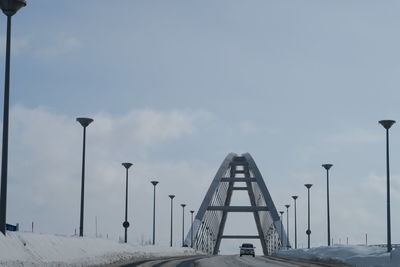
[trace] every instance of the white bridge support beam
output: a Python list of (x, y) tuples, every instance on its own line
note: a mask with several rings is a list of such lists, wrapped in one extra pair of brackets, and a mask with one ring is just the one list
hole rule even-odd
[[(276, 250), (282, 247), (287, 247), (286, 240), (286, 233), (281, 227), (282, 223), (262, 176), (250, 154), (246, 153), (240, 156), (231, 152), (225, 159), (218, 170), (196, 215), (195, 220), (189, 231), (185, 240), (185, 245), (210, 254), (218, 254), (220, 245), (222, 239), (260, 239), (261, 244), (264, 255), (270, 255)], [(228, 212), (242, 212), (253, 213), (258, 233), (258, 235), (223, 235)], [(250, 199), (251, 206), (230, 206), (232, 194), (238, 190), (243, 191), (247, 191)], [(238, 187), (235, 183), (240, 183)]]

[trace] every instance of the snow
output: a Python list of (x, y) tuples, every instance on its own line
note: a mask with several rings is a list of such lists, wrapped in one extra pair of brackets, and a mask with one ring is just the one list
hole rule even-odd
[(126, 244), (111, 240), (98, 238), (57, 236), (53, 235), (16, 232), (8, 232), (6, 236), (0, 234), (0, 266), (82, 266), (106, 264), (132, 259), (140, 259), (171, 256), (196, 255), (195, 251), (189, 248), (154, 246), (141, 246), (128, 243)]
[(282, 250), (277, 252), (277, 256), (285, 258), (317, 259), (328, 260), (335, 260), (358, 266), (373, 267), (396, 267), (400, 266), (400, 249), (394, 250), (390, 253), (388, 253), (386, 247), (372, 246), (364, 246), (360, 245), (358, 246), (342, 246), (320, 247), (308, 249), (304, 249)]
[[(190, 248), (155, 246), (142, 246), (128, 243), (128, 244), (118, 242), (113, 240), (98, 238), (82, 237), (72, 237), (43, 234), (38, 234), (18, 232), (8, 232), (6, 236), (0, 235), (0, 266), (89, 266), (102, 265), (131, 260), (137, 260), (151, 258), (195, 255), (198, 253)], [(358, 266), (373, 267), (396, 267), (400, 266), (400, 249), (394, 250), (390, 253), (386, 253), (386, 248), (377, 246), (333, 246), (331, 247), (320, 247), (308, 249), (302, 249), (282, 250), (277, 252), (277, 256), (285, 258), (315, 259), (332, 260), (339, 261)], [(236, 256), (234, 260), (239, 262), (244, 266), (258, 266), (261, 262), (262, 258), (242, 257)], [(220, 257), (208, 258), (218, 264), (215, 266), (229, 266), (232, 262), (232, 257), (218, 256)]]

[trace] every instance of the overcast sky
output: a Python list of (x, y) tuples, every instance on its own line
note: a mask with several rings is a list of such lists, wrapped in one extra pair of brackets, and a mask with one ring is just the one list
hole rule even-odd
[[(129, 241), (136, 242), (152, 239), (152, 179), (160, 180), (157, 190), (157, 241), (163, 244), (169, 243), (169, 194), (175, 194), (175, 244), (179, 246), (181, 238), (181, 203), (187, 203), (187, 211), (198, 209), (216, 171), (227, 154), (249, 152), (256, 162), (278, 209), (293, 202), (291, 195), (298, 194), (298, 246), (306, 245), (306, 183), (312, 183), (312, 246), (326, 245), (326, 178), (321, 163), (332, 162), (331, 177), (331, 225), (334, 242), (364, 243), (367, 232), (369, 243), (386, 243), (385, 132), (377, 120), (386, 119), (399, 120), (400, 76), (400, 7), (399, 1), (319, 1), (245, 1), (227, 0), (213, 1), (89, 0), (81, 1), (31, 1), (13, 17), (9, 175), (7, 219), (9, 223), (20, 223), (22, 230), (29, 231), (33, 220), (36, 232), (72, 235), (79, 228), (82, 128), (74, 119), (79, 116), (93, 117), (94, 121), (87, 129), (87, 158), (85, 216), (85, 235), (95, 235), (95, 215), (98, 219), (98, 232), (113, 239), (123, 236), (125, 170), (120, 164), (128, 160), (134, 164), (130, 170)], [(400, 243), (399, 214), (400, 188), (400, 132), (396, 123), (391, 130), (392, 209), (392, 243)], [(240, 233), (254, 234), (256, 230), (250, 214), (235, 214), (227, 219), (226, 234)], [(238, 241), (224, 241), (221, 246), (222, 253), (237, 253)], [(0, 49), (4, 61), (6, 18), (1, 16)], [(238, 194), (234, 203), (248, 203), (247, 196)], [(0, 73), (4, 73), (4, 64), (0, 64)], [(291, 223), (290, 238), (294, 231)], [(246, 231), (242, 225), (250, 225)]]

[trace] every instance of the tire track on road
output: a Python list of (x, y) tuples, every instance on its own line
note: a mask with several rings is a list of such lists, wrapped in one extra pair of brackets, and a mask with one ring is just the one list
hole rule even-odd
[(195, 266), (195, 261), (204, 258), (209, 257), (207, 256), (186, 256), (182, 257), (176, 257), (157, 259), (150, 259), (137, 262), (133, 262), (128, 264), (120, 265), (123, 267), (177, 267), (175, 266), (184, 267), (190, 267)]

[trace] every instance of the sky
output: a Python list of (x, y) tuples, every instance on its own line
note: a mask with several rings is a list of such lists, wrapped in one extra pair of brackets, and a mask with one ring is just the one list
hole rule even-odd
[[(386, 243), (385, 131), (377, 122), (383, 119), (399, 120), (400, 74), (400, 4), (396, 1), (312, 1), (240, 1), (236, 0), (204, 1), (100, 0), (60, 1), (31, 1), (13, 17), (12, 35), (11, 96), (7, 222), (20, 224), (22, 231), (30, 231), (33, 220), (35, 232), (73, 235), (79, 226), (82, 138), (82, 129), (75, 117), (90, 117), (95, 120), (87, 129), (84, 235), (95, 235), (95, 217), (99, 234), (115, 239), (123, 237), (125, 171), (121, 162), (133, 162), (133, 166), (129, 171), (129, 241), (144, 243), (152, 238), (152, 210), (153, 188), (149, 181), (157, 179), (157, 243), (169, 244), (169, 194), (174, 194), (174, 245), (181, 243), (181, 203), (186, 203), (185, 228), (189, 228), (190, 210), (197, 210), (218, 168), (227, 154), (249, 152), (258, 166), (278, 210), (284, 209), (284, 204), (293, 204), (292, 195), (300, 195), (297, 203), (299, 247), (306, 246), (306, 183), (314, 184), (311, 190), (311, 246), (326, 245), (326, 176), (321, 164), (329, 162), (334, 165), (330, 171), (331, 229), (334, 243), (365, 243), (366, 233), (370, 244)], [(400, 179), (400, 132), (396, 123), (390, 131), (391, 161), (392, 243), (400, 243), (399, 223)], [(228, 234), (244, 231), (242, 225), (249, 225), (247, 234), (255, 234), (254, 221), (246, 214), (228, 216), (226, 230)], [(0, 52), (4, 63), (6, 16), (0, 17)], [(221, 242), (221, 253), (237, 253), (240, 240)], [(247, 203), (247, 196), (238, 194), (233, 203)], [(290, 207), (290, 238), (293, 243), (293, 211)], [(4, 64), (0, 64), (0, 73), (4, 73)]]

